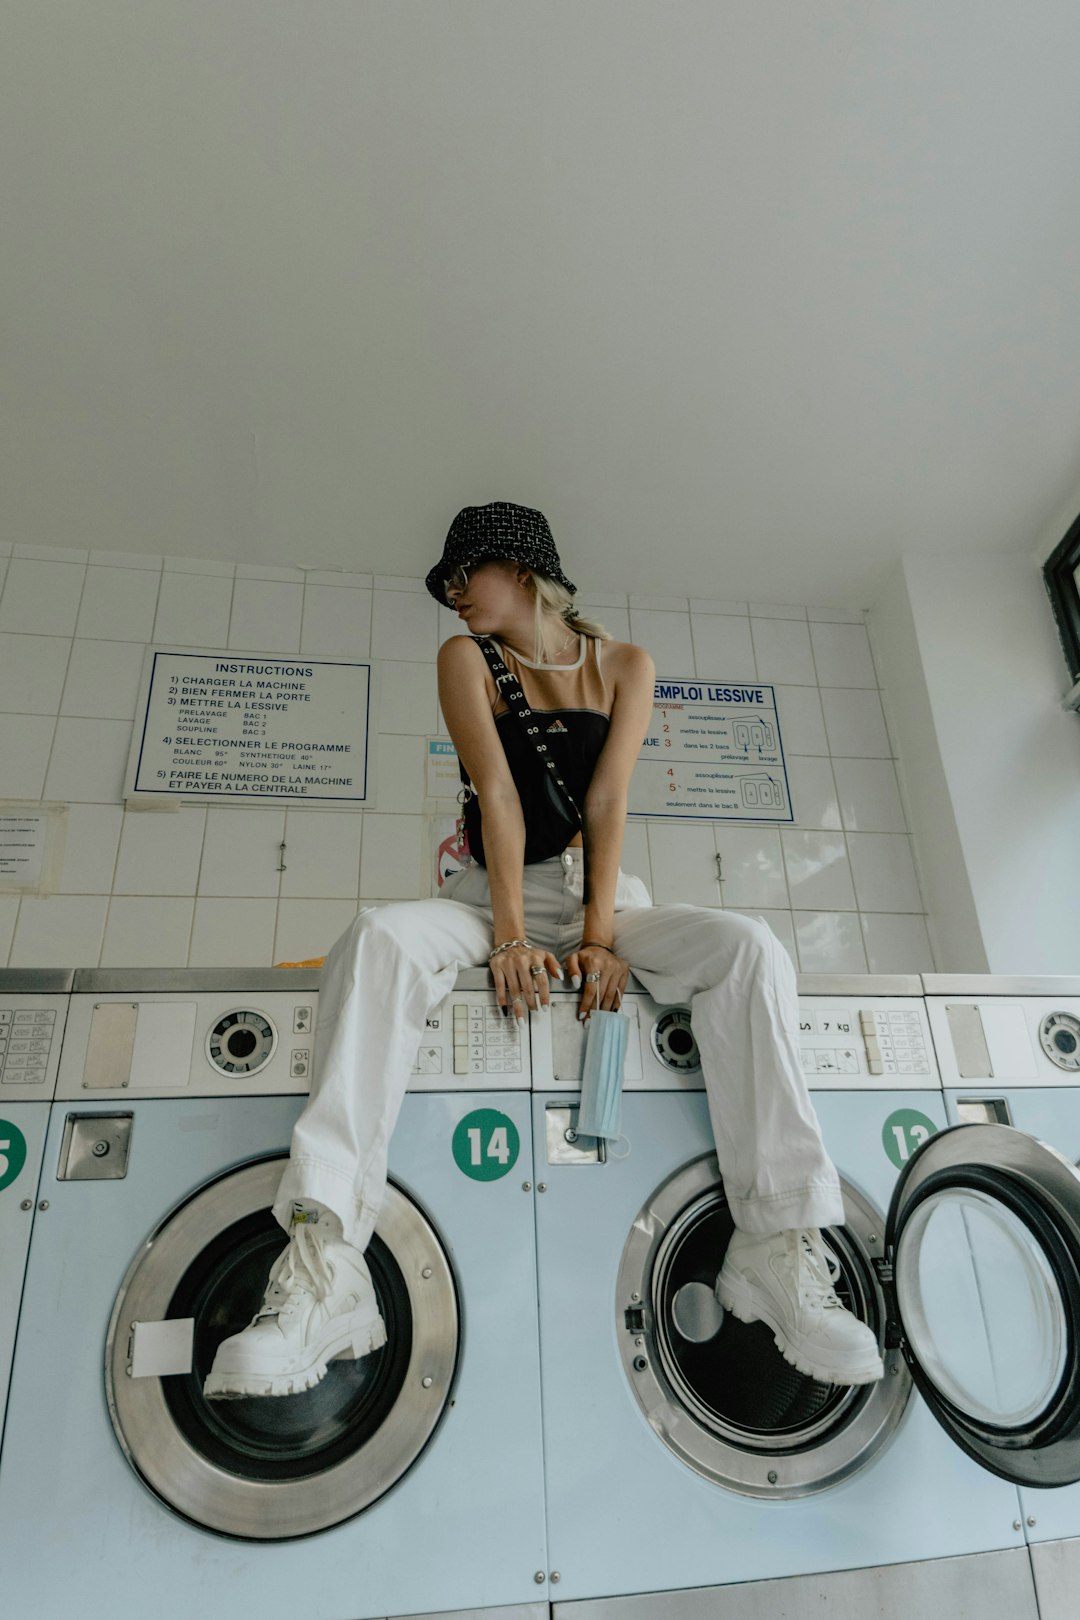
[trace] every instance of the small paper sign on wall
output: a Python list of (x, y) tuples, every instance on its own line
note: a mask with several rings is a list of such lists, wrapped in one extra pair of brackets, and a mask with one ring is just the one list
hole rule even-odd
[(426, 739), (425, 776), (425, 792), (428, 800), (456, 800), (462, 787), (457, 756), (453, 742), (447, 737), (430, 737)]
[(150, 647), (148, 651), (125, 790), (128, 800), (175, 798), (213, 800), (222, 803), (278, 801), (339, 808), (362, 807), (368, 796), (368, 740), (371, 700), (371, 665), (364, 663)]
[(15, 801), (0, 801), (0, 893), (14, 893), (45, 895), (55, 892), (62, 862), (67, 815), (67, 805), (35, 803), (28, 805)]

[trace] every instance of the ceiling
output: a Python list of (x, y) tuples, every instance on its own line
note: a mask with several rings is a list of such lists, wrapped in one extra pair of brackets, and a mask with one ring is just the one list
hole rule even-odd
[(0, 81), (3, 247), (2, 538), (22, 542), (422, 575), (460, 505), (509, 498), (546, 511), (570, 574), (587, 588), (864, 606), (900, 551), (1030, 552), (1080, 505), (1080, 106), (1076, 94), (1080, 7), (1058, 0), (452, 0), (37, 0), (7, 7)]

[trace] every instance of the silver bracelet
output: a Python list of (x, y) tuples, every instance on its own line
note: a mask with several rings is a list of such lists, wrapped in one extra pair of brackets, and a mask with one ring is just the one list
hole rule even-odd
[(528, 939), (511, 939), (496, 946), (489, 955), (488, 960), (489, 963), (498, 955), (512, 948), (519, 947), (529, 949), (533, 948)]

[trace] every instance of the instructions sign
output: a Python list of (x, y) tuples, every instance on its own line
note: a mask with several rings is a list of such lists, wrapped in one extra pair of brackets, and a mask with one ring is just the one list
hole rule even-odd
[(637, 816), (792, 823), (794, 819), (772, 685), (754, 682), (738, 683), (700, 679), (656, 679), (653, 718), (630, 783), (629, 812)]
[(233, 802), (290, 801), (309, 804), (362, 805), (368, 794), (368, 739), (372, 668), (366, 663), (228, 653), (200, 653), (151, 647), (148, 656), (125, 792), (130, 797), (169, 795)]

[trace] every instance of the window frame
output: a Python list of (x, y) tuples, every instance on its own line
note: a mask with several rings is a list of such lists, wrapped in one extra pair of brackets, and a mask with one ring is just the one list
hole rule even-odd
[(1080, 517), (1079, 515), (1044, 565), (1043, 575), (1073, 687), (1080, 683), (1080, 586), (1076, 573), (1080, 566)]

